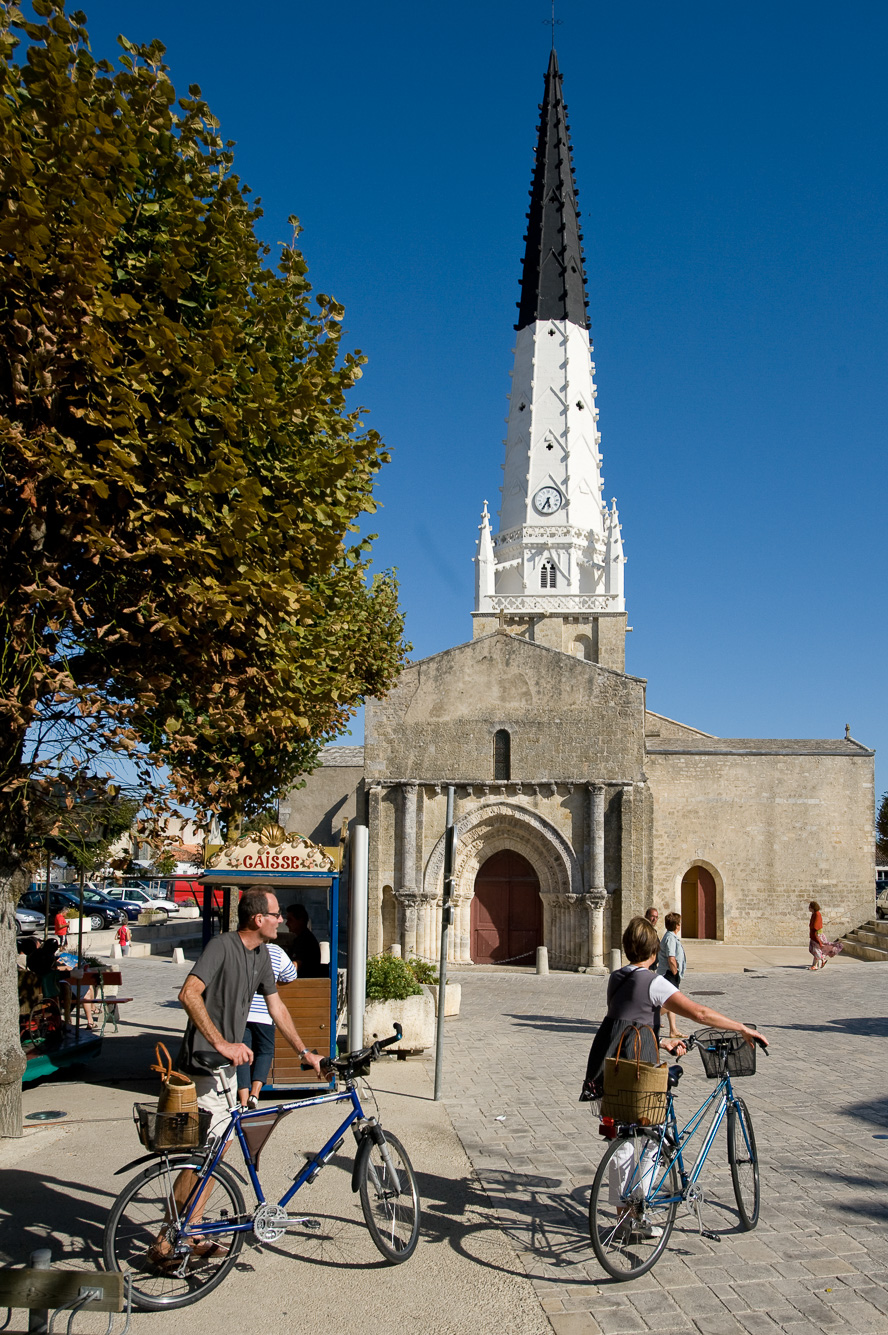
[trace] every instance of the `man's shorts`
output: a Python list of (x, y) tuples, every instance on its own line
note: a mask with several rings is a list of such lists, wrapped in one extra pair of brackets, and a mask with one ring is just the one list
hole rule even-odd
[(231, 1113), (224, 1093), (226, 1084), (235, 1102), (237, 1097), (236, 1071), (232, 1067), (220, 1073), (193, 1076), (198, 1098), (198, 1105), (200, 1109), (211, 1113), (210, 1135), (217, 1136), (224, 1133)]

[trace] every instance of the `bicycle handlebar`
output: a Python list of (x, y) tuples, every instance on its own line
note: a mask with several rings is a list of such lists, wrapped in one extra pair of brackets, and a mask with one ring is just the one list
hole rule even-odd
[(392, 1036), (386, 1039), (374, 1041), (370, 1046), (351, 1052), (340, 1058), (323, 1058), (320, 1064), (321, 1073), (333, 1070), (342, 1075), (346, 1075), (355, 1067), (367, 1061), (374, 1061), (380, 1056), (381, 1050), (399, 1042), (402, 1038), (403, 1030), (402, 1025), (398, 1022), (393, 1022), (394, 1033)]
[[(728, 1042), (730, 1037), (736, 1032), (740, 1036), (738, 1031), (730, 1031), (724, 1030), (725, 1039), (713, 1039), (708, 1037), (705, 1041), (707, 1048), (715, 1051), (723, 1043)], [(685, 1042), (688, 1052), (701, 1044), (698, 1034), (694, 1033)], [(771, 1056), (769, 1047), (765, 1041), (758, 1037), (753, 1037), (753, 1043), (761, 1049), (766, 1055)]]

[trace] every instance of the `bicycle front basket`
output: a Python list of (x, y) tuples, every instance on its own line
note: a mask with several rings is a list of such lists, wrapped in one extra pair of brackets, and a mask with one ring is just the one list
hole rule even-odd
[(156, 1106), (136, 1103), (133, 1109), (133, 1116), (141, 1143), (151, 1152), (159, 1153), (174, 1149), (199, 1148), (206, 1144), (212, 1119), (210, 1111), (192, 1110), (174, 1113), (158, 1112)]
[(696, 1033), (698, 1049), (703, 1063), (705, 1074), (708, 1079), (719, 1079), (725, 1072), (733, 1078), (753, 1076), (756, 1072), (756, 1048), (748, 1044), (740, 1033), (713, 1028), (700, 1030)]

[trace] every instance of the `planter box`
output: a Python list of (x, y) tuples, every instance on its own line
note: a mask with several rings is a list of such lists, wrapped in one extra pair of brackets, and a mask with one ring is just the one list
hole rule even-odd
[(377, 1039), (389, 1038), (392, 1034), (395, 1020), (403, 1026), (402, 1042), (389, 1048), (389, 1052), (415, 1053), (435, 1046), (435, 1004), (428, 988), (424, 988), (422, 993), (408, 997), (403, 1000), (371, 1001), (366, 1004), (364, 1015), (364, 1044), (368, 1045)]
[[(459, 1015), (461, 1000), (461, 983), (448, 981), (445, 986), (445, 999), (444, 1014), (445, 1018)], [(425, 985), (425, 988), (432, 996), (437, 1016), (439, 985)]]

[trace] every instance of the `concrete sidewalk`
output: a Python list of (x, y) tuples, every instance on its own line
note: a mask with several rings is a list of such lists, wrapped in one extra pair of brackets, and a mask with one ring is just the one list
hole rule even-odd
[[(421, 1241), (414, 1256), (402, 1266), (387, 1266), (369, 1237), (357, 1197), (350, 1192), (352, 1137), (313, 1185), (304, 1187), (293, 1203), (321, 1220), (319, 1234), (291, 1234), (269, 1246), (246, 1245), (237, 1266), (218, 1289), (186, 1311), (136, 1314), (134, 1329), (179, 1335), (185, 1322), (194, 1335), (215, 1335), (220, 1329), (282, 1332), (320, 1324), (327, 1331), (385, 1335), (402, 1326), (431, 1335), (498, 1329), (525, 1335), (541, 1335), (552, 1330), (532, 1285), (476, 1179), (443, 1103), (435, 1103), (424, 1062), (386, 1059), (374, 1065), (372, 1076), (384, 1124), (401, 1138), (416, 1168), (423, 1205)], [(26, 1265), (32, 1249), (49, 1245), (59, 1266), (90, 1270), (100, 1268), (102, 1229), (111, 1202), (134, 1173), (116, 1171), (143, 1153), (132, 1124), (132, 1102), (157, 1098), (156, 1078), (147, 1071), (158, 1038), (175, 1053), (184, 1017), (174, 997), (189, 967), (156, 958), (123, 961), (126, 991), (135, 997), (117, 1035), (107, 1035), (101, 1057), (77, 1078), (46, 1082), (24, 1090), (25, 1113), (56, 1108), (68, 1112), (64, 1121), (27, 1132), (24, 1140), (0, 1140), (0, 1264)], [(261, 1174), (268, 1198), (279, 1199), (307, 1151), (319, 1149), (336, 1125), (336, 1109), (299, 1111), (283, 1122), (262, 1153)], [(106, 1316), (78, 1317), (76, 1335), (105, 1332)], [(11, 1326), (26, 1329), (26, 1314), (15, 1314)]]

